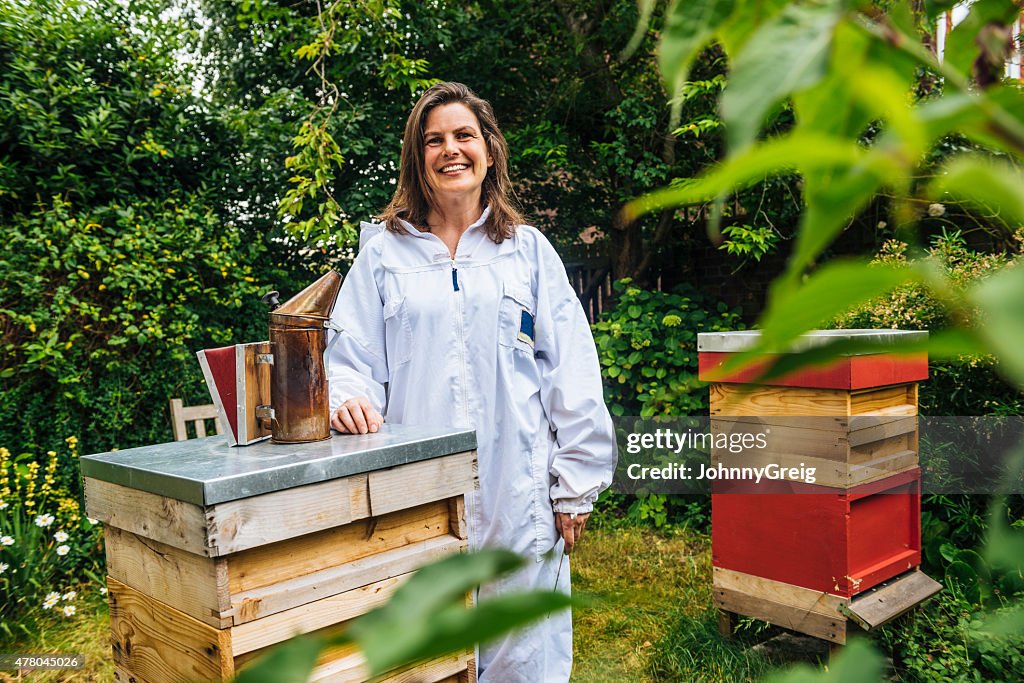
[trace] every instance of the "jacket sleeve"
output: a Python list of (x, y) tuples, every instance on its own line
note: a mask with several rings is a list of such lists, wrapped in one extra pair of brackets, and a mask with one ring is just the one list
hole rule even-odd
[(378, 411), (385, 412), (385, 385), (388, 377), (382, 299), (374, 272), (379, 266), (379, 251), (370, 246), (359, 253), (343, 283), (330, 321), (335, 329), (327, 355), (330, 411), (332, 415), (348, 399), (362, 395), (366, 396)]
[(554, 480), (549, 492), (556, 512), (590, 512), (599, 493), (610, 485), (617, 458), (613, 424), (604, 401), (598, 356), (590, 327), (575, 291), (571, 288), (563, 265), (551, 245), (538, 233), (539, 271), (537, 288), (536, 355), (541, 377), (541, 400), (556, 440), (556, 447), (551, 459), (549, 470)]

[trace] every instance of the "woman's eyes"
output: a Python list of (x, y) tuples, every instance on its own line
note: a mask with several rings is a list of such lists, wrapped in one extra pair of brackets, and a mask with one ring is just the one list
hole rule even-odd
[[(425, 144), (429, 146), (435, 146), (443, 143), (443, 137), (432, 137), (427, 139)], [(461, 140), (467, 140), (475, 137), (474, 133), (466, 132), (460, 132), (455, 134), (456, 139)]]

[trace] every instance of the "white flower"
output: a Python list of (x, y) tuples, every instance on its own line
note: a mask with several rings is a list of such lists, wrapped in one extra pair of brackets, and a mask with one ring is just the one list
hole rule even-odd
[(6, 563), (0, 563), (0, 574), (3, 574), (9, 567), (10, 566)]
[(9, 506), (7, 502), (3, 501), (0, 501), (0, 510), (6, 509)]
[(43, 604), (43, 609), (48, 610), (52, 608), (60, 599), (60, 594), (56, 592), (51, 592), (45, 597)]
[(68, 554), (71, 548), (67, 545), (59, 545), (56, 550), (58, 556), (63, 556)]
[(39, 527), (48, 527), (53, 523), (55, 519), (53, 515), (43, 514), (36, 517), (34, 521), (35, 525)]
[(101, 587), (100, 590), (100, 594), (105, 595), (109, 592), (108, 591), (107, 587)]
[(2, 536), (0, 539), (0, 543), (4, 546), (10, 546), (14, 544), (16, 540), (10, 536)]
[(55, 533), (54, 538), (58, 543), (62, 543), (68, 540), (69, 537), (67, 533), (63, 531), (59, 531)]
[(932, 217), (937, 217), (941, 216), (945, 214), (946, 210), (944, 205), (940, 203), (931, 203), (928, 208), (928, 215)]
[(92, 525), (95, 525), (99, 523), (99, 520), (90, 517), (86, 517), (87, 521)]
[(69, 617), (74, 615), (76, 611), (76, 607), (73, 605), (65, 605), (63, 608), (64, 615)]
[(68, 601), (73, 600), (76, 596), (77, 598), (77, 592), (75, 591), (69, 591), (62, 596), (63, 600)]

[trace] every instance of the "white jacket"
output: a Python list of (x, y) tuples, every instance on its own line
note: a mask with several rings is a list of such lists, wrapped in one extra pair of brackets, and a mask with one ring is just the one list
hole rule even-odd
[(513, 236), (497, 245), (480, 228), (489, 210), (462, 235), (454, 260), (439, 237), (405, 225), (407, 234), (396, 234), (366, 223), (360, 252), (343, 284), (331, 321), (342, 330), (329, 355), (330, 400), (332, 413), (348, 398), (366, 394), (389, 422), (472, 428), (477, 431), (480, 492), (470, 511), (470, 545), (507, 547), (540, 563), (558, 541), (552, 512), (589, 512), (599, 492), (609, 485), (616, 461), (613, 425), (603, 400), (598, 358), (587, 319), (554, 248), (536, 228), (520, 225)]

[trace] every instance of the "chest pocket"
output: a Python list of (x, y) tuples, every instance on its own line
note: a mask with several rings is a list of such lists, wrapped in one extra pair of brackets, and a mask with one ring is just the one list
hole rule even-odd
[(399, 366), (406, 363), (410, 360), (412, 352), (412, 334), (407, 311), (405, 297), (398, 297), (389, 300), (384, 304), (383, 315), (385, 328), (386, 350), (388, 366), (392, 371)]
[(535, 309), (529, 289), (512, 285), (506, 284), (500, 304), (499, 331), (499, 343), (503, 346), (514, 348), (533, 354), (536, 338)]

